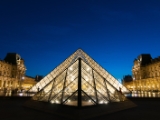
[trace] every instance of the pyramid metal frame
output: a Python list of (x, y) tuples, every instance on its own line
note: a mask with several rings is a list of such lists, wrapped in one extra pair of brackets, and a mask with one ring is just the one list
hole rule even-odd
[(90, 105), (104, 104), (110, 102), (121, 101), (123, 95), (118, 92), (119, 88), (121, 88), (122, 92), (130, 92), (111, 75), (98, 64), (84, 52), (80, 49), (79, 49), (74, 53), (67, 59), (61, 64), (52, 71), (39, 82), (28, 91), (31, 92), (37, 92), (33, 98), (33, 100), (44, 101), (59, 104), (78, 106), (78, 107)]

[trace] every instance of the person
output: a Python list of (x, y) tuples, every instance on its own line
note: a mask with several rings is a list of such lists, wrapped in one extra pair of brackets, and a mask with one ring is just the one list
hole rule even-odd
[(40, 88), (38, 86), (37, 90), (39, 93)]
[(121, 101), (124, 101), (125, 99), (125, 97), (122, 92), (120, 87), (119, 86), (119, 91), (121, 98), (120, 96)]
[(119, 86), (119, 92), (122, 94), (121, 88)]
[(7, 94), (7, 88), (4, 88), (4, 96), (8, 95)]
[(11, 91), (11, 95), (13, 96), (15, 92), (15, 90), (13, 88)]

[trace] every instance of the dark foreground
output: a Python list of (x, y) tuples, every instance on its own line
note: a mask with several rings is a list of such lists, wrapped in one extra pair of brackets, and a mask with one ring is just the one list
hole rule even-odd
[[(30, 99), (31, 98), (25, 97), (1, 97), (0, 100), (0, 120), (54, 120), (70, 120), (67, 118), (63, 117), (63, 115), (61, 116), (56, 115), (40, 111), (28, 108), (27, 108), (23, 106), (26, 101)], [(108, 120), (106, 119), (113, 120), (160, 120), (160, 98), (129, 98), (130, 100), (136, 104), (137, 104), (137, 107), (135, 107), (128, 109), (120, 111), (113, 113), (100, 116), (88, 119), (89, 120)]]

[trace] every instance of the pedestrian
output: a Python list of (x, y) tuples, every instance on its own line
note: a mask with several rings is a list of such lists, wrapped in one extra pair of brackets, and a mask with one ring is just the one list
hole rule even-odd
[(37, 90), (39, 93), (40, 88), (38, 86)]

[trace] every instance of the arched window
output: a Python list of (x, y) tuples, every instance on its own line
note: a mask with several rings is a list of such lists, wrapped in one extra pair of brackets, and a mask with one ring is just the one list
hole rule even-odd
[(157, 70), (157, 77), (159, 77), (159, 72)]

